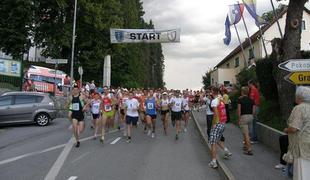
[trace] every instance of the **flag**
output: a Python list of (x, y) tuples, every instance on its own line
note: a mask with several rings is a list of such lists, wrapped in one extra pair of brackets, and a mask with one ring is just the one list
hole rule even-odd
[(264, 21), (261, 17), (257, 15), (256, 8), (256, 0), (243, 0), (243, 2), (247, 10), (252, 17), (255, 21), (256, 26), (260, 27), (259, 26), (264, 23)]
[(231, 41), (231, 37), (230, 24), (229, 16), (227, 15), (225, 23), (225, 36), (226, 36), (223, 40), (225, 45), (229, 46), (227, 45), (229, 45)]
[(235, 5), (230, 5), (229, 8), (229, 13), (231, 25), (233, 24), (237, 24), (241, 19), (243, 15), (244, 9), (244, 5), (242, 4), (233, 4)]

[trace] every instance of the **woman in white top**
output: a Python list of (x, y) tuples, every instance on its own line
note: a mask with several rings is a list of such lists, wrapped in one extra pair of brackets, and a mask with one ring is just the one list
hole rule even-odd
[(95, 127), (94, 139), (96, 139), (98, 131), (98, 129), (100, 126), (100, 122), (101, 118), (100, 114), (101, 100), (99, 93), (95, 92), (93, 96), (93, 98), (88, 105), (91, 107), (91, 111), (93, 119), (93, 124)]

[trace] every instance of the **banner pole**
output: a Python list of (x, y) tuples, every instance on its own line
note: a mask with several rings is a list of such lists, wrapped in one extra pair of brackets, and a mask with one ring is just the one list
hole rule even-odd
[(239, 33), (235, 24), (233, 24), (238, 38), (238, 42), (239, 41), (242, 52), (243, 57), (244, 61), (244, 64), (247, 69), (248, 66), (247, 61), (245, 56), (244, 49), (242, 43), (240, 39)]

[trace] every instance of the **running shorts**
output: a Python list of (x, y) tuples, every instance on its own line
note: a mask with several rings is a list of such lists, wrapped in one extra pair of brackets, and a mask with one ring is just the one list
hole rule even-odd
[(169, 110), (161, 110), (161, 114), (163, 115), (167, 115), (165, 114), (169, 113)]
[(139, 117), (136, 117), (126, 116), (126, 124), (128, 125), (132, 124), (132, 125), (136, 126), (138, 121)]
[(112, 118), (114, 115), (114, 111), (112, 111), (104, 112), (106, 111), (102, 112), (102, 114), (108, 118)]
[(93, 119), (99, 119), (100, 115), (101, 114), (92, 114)]
[(181, 111), (179, 112), (173, 112), (172, 110), (171, 115), (171, 120), (173, 121), (177, 121), (175, 120), (180, 121), (181, 121), (182, 117), (182, 112)]
[(209, 141), (209, 144), (217, 144), (221, 139), (225, 139), (221, 137), (223, 137), (223, 133), (225, 129), (225, 126), (223, 124), (217, 123), (213, 129), (211, 129)]
[(152, 120), (153, 119), (156, 119), (157, 117), (156, 113), (155, 115), (146, 114), (146, 116), (150, 116)]

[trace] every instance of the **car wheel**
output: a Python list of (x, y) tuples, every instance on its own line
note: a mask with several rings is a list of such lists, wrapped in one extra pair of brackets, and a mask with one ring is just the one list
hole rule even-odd
[(44, 126), (48, 125), (50, 120), (49, 116), (45, 113), (41, 113), (37, 115), (35, 119), (35, 122), (40, 126)]

